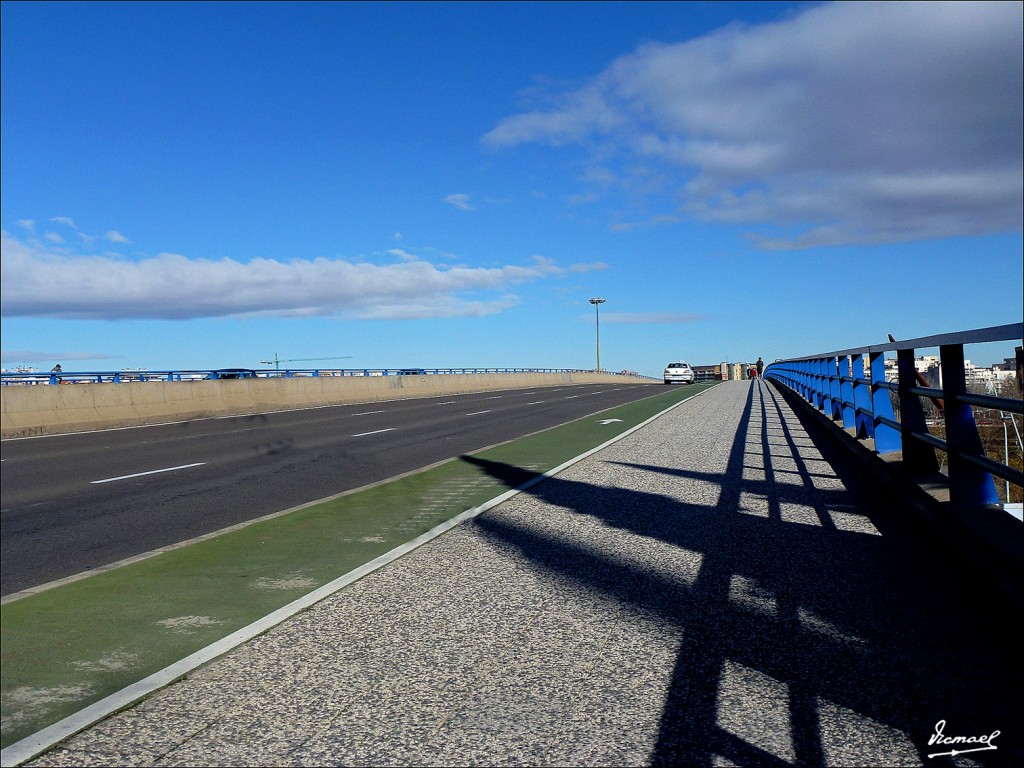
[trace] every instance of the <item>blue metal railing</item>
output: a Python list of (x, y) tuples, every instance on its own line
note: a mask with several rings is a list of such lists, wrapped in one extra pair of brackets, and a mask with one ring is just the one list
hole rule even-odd
[[(440, 368), (426, 369), (420, 368), (348, 369), (328, 368), (306, 369), (245, 369), (241, 368), (225, 369), (96, 371), (62, 371), (56, 372), (20, 371), (0, 373), (0, 385), (51, 385), (73, 383), (117, 383), (159, 381), (190, 381), (220, 379), (261, 378), (331, 377), (340, 376), (358, 377), (371, 376), (484, 374), (507, 373), (593, 373), (592, 369), (543, 368), (486, 368), (466, 367), (462, 368)], [(630, 372), (601, 371), (602, 373), (646, 380), (652, 378)]]
[[(992, 475), (1024, 487), (1024, 472), (986, 457), (971, 406), (976, 406), (1020, 414), (1024, 413), (1022, 400), (969, 393), (967, 388), (964, 344), (1020, 340), (1024, 335), (1024, 323), (1019, 323), (831, 352), (802, 358), (776, 361), (765, 367), (764, 377), (789, 387), (829, 418), (854, 431), (857, 440), (873, 439), (876, 453), (902, 452), (903, 464), (912, 475), (934, 472), (939, 468), (936, 449), (947, 453), (950, 499), (955, 508), (964, 509), (1000, 503)], [(942, 388), (925, 387), (917, 385), (914, 350), (938, 347)], [(942, 399), (945, 418), (945, 439), (929, 433), (921, 398)], [(885, 352), (896, 352), (897, 376), (893, 382), (885, 379)], [(899, 408), (899, 419), (894, 412), (890, 392), (896, 392)]]

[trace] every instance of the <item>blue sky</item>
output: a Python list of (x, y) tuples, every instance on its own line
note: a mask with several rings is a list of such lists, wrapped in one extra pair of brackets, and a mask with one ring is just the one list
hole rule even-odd
[[(78, 370), (257, 367), (260, 360), (332, 358), (345, 367), (594, 367), (594, 296), (601, 296), (601, 366), (656, 375), (673, 359), (699, 364), (797, 356), (885, 341), (1018, 322), (1022, 319), (1022, 5), (1018, 3), (243, 3), (2, 3), (2, 196), (2, 364)], [(1013, 343), (967, 356), (984, 364), (1012, 353)]]

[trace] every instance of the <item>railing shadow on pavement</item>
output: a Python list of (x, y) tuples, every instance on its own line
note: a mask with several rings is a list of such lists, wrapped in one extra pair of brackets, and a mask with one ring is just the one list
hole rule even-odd
[[(719, 485), (717, 503), (689, 502), (662, 493), (603, 486), (554, 476), (523, 492), (615, 529), (693, 553), (700, 563), (695, 579), (686, 581), (648, 564), (625, 560), (492, 511), (472, 523), (486, 536), (513, 547), (539, 570), (674, 627), (681, 639), (650, 764), (709, 766), (722, 759), (738, 765), (921, 764), (927, 762), (928, 741), (940, 720), (956, 723), (957, 733), (989, 733), (1005, 724), (1007, 713), (1018, 711), (1022, 676), (1007, 606), (975, 574), (959, 572), (938, 550), (922, 548), (887, 500), (872, 493), (872, 484), (835, 454), (819, 453), (777, 392), (762, 381), (752, 382), (722, 473), (619, 463), (623, 471), (655, 475), (663, 473)], [(512, 488), (536, 477), (519, 467), (463, 456)], [(1024, 758), (1019, 735), (997, 751), (971, 754), (977, 765), (1020, 763)], [(777, 722), (781, 716), (789, 733), (750, 735), (757, 722), (738, 728), (729, 708)], [(764, 691), (748, 684), (758, 680), (774, 693), (759, 701)], [(876, 744), (850, 742), (886, 733)]]

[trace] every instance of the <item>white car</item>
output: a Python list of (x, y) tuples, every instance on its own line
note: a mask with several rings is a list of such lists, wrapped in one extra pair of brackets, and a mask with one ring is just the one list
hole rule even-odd
[(692, 368), (685, 362), (672, 362), (664, 369), (664, 384), (680, 383), (687, 384), (693, 384), (695, 380), (695, 374)]

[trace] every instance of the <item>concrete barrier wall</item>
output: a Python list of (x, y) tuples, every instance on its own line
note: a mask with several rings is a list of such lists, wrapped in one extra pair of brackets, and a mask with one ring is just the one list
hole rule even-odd
[(266, 378), (180, 382), (147, 382), (8, 386), (0, 388), (0, 429), (3, 439), (109, 428), (328, 405), (435, 396), (526, 387), (640, 381), (626, 377), (601, 373), (496, 373), (416, 376)]

